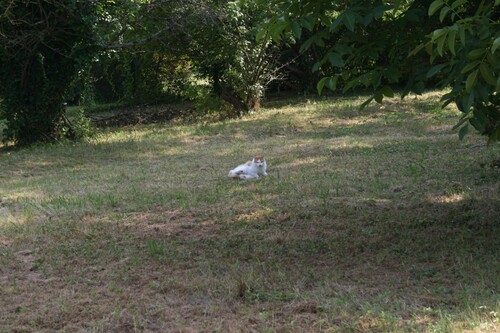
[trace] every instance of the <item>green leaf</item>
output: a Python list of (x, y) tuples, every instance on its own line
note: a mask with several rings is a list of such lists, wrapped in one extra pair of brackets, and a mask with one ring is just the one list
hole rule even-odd
[(344, 93), (348, 91), (354, 87), (356, 86), (356, 84), (355, 80), (351, 80), (349, 81), (345, 84), (343, 89), (342, 90), (343, 94)]
[(344, 18), (344, 14), (340, 14), (342, 15), (338, 15), (332, 23), (329, 30), (330, 32), (334, 32), (342, 22)]
[(256, 36), (256, 41), (258, 41), (262, 40), (262, 39), (266, 34), (267, 36), (268, 29), (267, 31), (267, 27), (263, 27), (265, 28), (260, 29)]
[(430, 64), (433, 64), (435, 59), (437, 58), (439, 54), (436, 52), (432, 54), (431, 55), (429, 60)]
[(453, 102), (453, 99), (449, 99), (445, 101), (446, 102), (442, 104), (441, 107), (443, 109), (447, 106)]
[(476, 59), (480, 57), (485, 53), (485, 49), (477, 49), (470, 51), (467, 56), (471, 60), (472, 60)]
[(373, 101), (374, 97), (371, 97), (365, 101), (360, 105), (360, 109), (362, 109), (366, 107), (367, 105)]
[(318, 14), (318, 18), (321, 25), (326, 26), (330, 26), (332, 22), (332, 18), (331, 16), (324, 13), (320, 13), (322, 14)]
[(298, 39), (300, 39), (302, 34), (302, 28), (298, 22), (296, 21), (292, 21), (291, 24), (291, 29), (294, 36)]
[(444, 5), (444, 1), (442, 0), (434, 0), (436, 1), (432, 2), (430, 6), (429, 5), (428, 15), (431, 16)]
[(336, 90), (337, 86), (338, 76), (333, 76), (335, 77), (330, 77), (328, 81), (327, 79), (327, 84), (326, 84), (329, 89), (333, 91)]
[(348, 45), (344, 44), (337, 44), (334, 46), (334, 50), (341, 55), (351, 54), (351, 49)]
[(427, 78), (431, 78), (432, 77), (441, 71), (447, 64), (439, 64), (434, 66), (427, 72), (426, 76)]
[(385, 86), (381, 89), (381, 93), (385, 96), (388, 97), (392, 97), (390, 98), (394, 97), (394, 93), (390, 86), (387, 85)]
[(388, 11), (392, 9), (391, 6), (387, 5), (380, 5), (374, 8), (373, 9), (373, 16), (375, 19), (379, 19), (382, 18), (386, 11)]
[(456, 56), (455, 47), (455, 43), (457, 31), (455, 30), (450, 30), (449, 34), (448, 35), (448, 47), (451, 53), (455, 56)]
[[(459, 107), (459, 110), (462, 112), (466, 114), (469, 114), (471, 110), (472, 105), (474, 101), (474, 94), (472, 93), (468, 93), (470, 94), (463, 95), (461, 99), (461, 107)], [(457, 106), (459, 106), (458, 103)]]
[(481, 63), (481, 61), (477, 60), (468, 64), (461, 70), (461, 74), (464, 74), (475, 68), (475, 67)]
[(433, 53), (433, 43), (429, 42), (425, 44), (425, 49), (428, 55), (432, 55)]
[(342, 58), (338, 53), (333, 52), (328, 54), (328, 58), (331, 64), (336, 67), (343, 67), (345, 64), (344, 60)]
[(489, 145), (495, 142), (499, 142), (500, 140), (500, 127), (497, 127), (489, 137), (487, 144)]
[(460, 120), (457, 124), (453, 126), (452, 130), (455, 130), (465, 123), (467, 121), (470, 119), (470, 114), (464, 114), (460, 119)]
[(346, 11), (344, 17), (344, 23), (347, 28), (351, 31), (354, 31), (355, 27), (355, 17), (354, 13), (350, 11)]
[(398, 66), (389, 66), (384, 70), (383, 74), (389, 81), (389, 83), (394, 83), (398, 82), (401, 76), (401, 73), (397, 67)]
[(494, 86), (496, 85), (496, 81), (493, 75), (491, 69), (485, 64), (487, 63), (482, 62), (479, 67), (481, 74), (481, 75), (485, 81), (486, 82), (491, 85)]
[(313, 66), (312, 69), (312, 71), (313, 73), (317, 71), (323, 64), (323, 62), (321, 61), (316, 62)]
[(480, 112), (477, 112), (480, 110), (476, 109), (475, 108), (473, 115), (474, 116), (470, 118), (469, 122), (479, 133), (484, 134), (485, 131), (489, 123), (489, 122), (488, 118), (484, 117), (486, 116)]
[[(491, 48), (491, 53), (494, 54), (498, 47), (500, 47), (500, 37), (498, 37), (494, 40), (493, 44)], [(497, 0), (499, 1), (500, 1), (500, 0)]]
[(459, 34), (460, 40), (462, 45), (464, 46), (466, 45), (465, 32), (465, 28), (462, 26), (460, 26), (459, 29)]
[(448, 105), (454, 101), (454, 94), (451, 92), (448, 93), (444, 95), (440, 98), (440, 101), (444, 101), (444, 102), (441, 106), (442, 110), (443, 109)]
[(496, 6), (500, 5), (500, 0), (495, 0), (494, 6)]
[(440, 29), (437, 29), (433, 31), (431, 37), (431, 41), (433, 42), (440, 38), (444, 35), (447, 34), (448, 30), (444, 28)]
[(469, 129), (469, 125), (468, 124), (464, 126), (460, 129), (458, 135), (459, 133), (459, 139), (462, 140), (463, 140), (463, 139), (467, 134)]
[(495, 56), (491, 53), (490, 52), (486, 52), (486, 57), (489, 64), (495, 68), (497, 67), (499, 62)]
[(364, 83), (365, 87), (369, 87), (371, 84), (375, 90), (376, 89), (381, 85), (382, 76), (382, 73), (378, 71), (374, 70), (372, 70), (366, 77), (366, 78), (363, 83)]
[(420, 44), (411, 51), (408, 56), (411, 57), (409, 56), (413, 56), (415, 55), (422, 50), (425, 46), (425, 44)]
[(447, 7), (443, 7), (441, 10), (439, 20), (440, 18), (440, 22), (444, 22), (443, 21), (448, 13), (451, 9), (450, 7), (446, 6)]
[(300, 50), (299, 52), (301, 53), (310, 48), (310, 47), (315, 40), (316, 39), (315, 36), (313, 36), (308, 39), (301, 45)]
[(479, 72), (479, 70), (477, 69), (474, 71), (467, 77), (465, 85), (466, 91), (467, 93), (471, 93), (472, 89), (476, 83)]
[(469, 0), (456, 0), (451, 6), (452, 9), (455, 9), (460, 6), (467, 2)]
[(443, 54), (444, 45), (446, 41), (446, 37), (448, 32), (447, 30), (446, 33), (438, 39), (437, 46), (437, 50), (439, 55), (442, 56)]
[(282, 34), (287, 25), (287, 23), (283, 21), (281, 21), (277, 23), (272, 25), (270, 30), (269, 32), (271, 36), (274, 41), (280, 41), (282, 38)]
[(377, 92), (374, 96), (375, 101), (380, 104), (382, 103), (383, 99), (383, 94), (381, 92)]
[(312, 31), (315, 25), (316, 19), (315, 17), (311, 16), (305, 16), (300, 19), (301, 23), (302, 27), (303, 26), (310, 31)]
[(330, 79), (330, 77), (324, 77), (318, 82), (317, 86), (317, 90), (319, 95), (321, 95), (323, 88), (328, 79)]
[(485, 7), (484, 4), (486, 0), (482, 0), (478, 7), (477, 8), (475, 15), (479, 16), (483, 14), (483, 11)]

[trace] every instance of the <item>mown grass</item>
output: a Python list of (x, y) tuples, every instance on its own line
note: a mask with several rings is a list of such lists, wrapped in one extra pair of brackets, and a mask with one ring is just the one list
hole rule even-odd
[[(297, 99), (269, 101), (262, 111), (239, 120), (138, 126), (107, 130), (88, 143), (51, 145), (0, 153), (0, 332), (100, 332), (152, 331), (220, 332), (493, 332), (500, 329), (498, 291), (500, 277), (499, 255), (500, 171), (491, 165), (500, 155), (499, 146), (486, 147), (483, 138), (471, 135), (461, 142), (451, 130), (458, 113), (452, 108), (441, 110), (434, 93), (413, 99), (389, 101), (382, 109), (376, 105), (361, 111), (356, 108), (362, 98)], [(256, 181), (237, 182), (226, 178), (228, 170), (261, 152), (268, 158), (270, 177)]]

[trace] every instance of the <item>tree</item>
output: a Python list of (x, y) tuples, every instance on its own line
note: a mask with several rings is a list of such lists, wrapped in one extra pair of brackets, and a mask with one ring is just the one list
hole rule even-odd
[(123, 66), (129, 69), (124, 72), (128, 91), (151, 91), (143, 88), (144, 75), (155, 85), (155, 91), (161, 89), (158, 76), (150, 75), (158, 73), (154, 70), (159, 63), (158, 59), (165, 55), (149, 50), (147, 55), (139, 47), (162, 40), (163, 51), (169, 42), (164, 37), (182, 30), (180, 24), (185, 13), (190, 11), (198, 2), (187, 0), (125, 0), (121, 1), (109, 0), (100, 1), (58, 0), (5, 0), (0, 3), (0, 96), (2, 103), (0, 107), (0, 120), (5, 120), (7, 127), (2, 138), (6, 141), (12, 140), (18, 145), (28, 145), (33, 143), (53, 141), (65, 134), (70, 137), (75, 135), (65, 117), (63, 103), (65, 94), (75, 79), (85, 79), (92, 69), (89, 65), (96, 57), (114, 51), (127, 49), (138, 52), (133, 56), (124, 56)]
[(313, 70), (331, 68), (318, 83), (317, 88), (320, 93), (325, 86), (332, 89), (342, 86), (344, 91), (360, 87), (372, 89), (373, 95), (362, 106), (374, 100), (381, 103), (384, 97), (394, 96), (392, 86), (404, 84), (403, 97), (412, 92), (419, 94), (428, 84), (451, 87), (451, 92), (442, 97), (446, 105), (453, 101), (464, 115), (457, 126), (467, 123), (460, 131), (460, 137), (466, 134), (469, 124), (492, 141), (500, 140), (500, 117), (498, 92), (500, 87), (499, 70), (499, 53), (500, 39), (498, 12), (500, 1), (434, 0), (415, 1), (411, 0), (359, 0), (353, 1), (292, 0), (275, 2), (281, 4), (281, 12), (270, 21), (266, 28), (277, 41), (284, 33), (289, 32), (299, 39), (304, 28), (313, 34), (302, 45), (303, 50), (315, 45), (323, 47), (333, 40), (333, 45), (327, 49), (322, 59), (314, 65)]
[(129, 0), (123, 0), (119, 2), (111, 1), (101, 3), (99, 19), (95, 31), (95, 35), (103, 46), (102, 50), (79, 80), (84, 80), (98, 102), (123, 100), (134, 103), (152, 102), (168, 97), (172, 92), (177, 93), (185, 80), (190, 68), (186, 54), (186, 29), (192, 12), (205, 9), (202, 1), (180, 0), (159, 0), (151, 1)]
[(460, 0), (450, 1), (434, 0), (429, 8), (429, 15), (437, 16), (439, 12), (439, 19), (444, 25), (433, 31), (425, 44), (421, 44), (413, 53), (417, 53), (419, 49), (425, 48), (430, 57), (430, 62), (442, 61), (429, 69), (427, 76), (431, 77), (438, 73), (443, 76), (442, 86), (451, 86), (451, 92), (443, 96), (444, 106), (454, 101), (458, 108), (463, 114), (455, 128), (461, 127), (459, 133), (460, 139), (465, 136), (469, 128), (469, 124), (477, 130), (480, 134), (488, 137), (490, 142), (495, 141), (500, 141), (500, 58), (498, 49), (500, 45), (500, 31), (499, 14), (500, 0), (475, 2)]
[(52, 141), (62, 135), (65, 125), (63, 98), (65, 90), (80, 68), (97, 52), (98, 48), (93, 38), (92, 31), (95, 20), (95, 5), (93, 1), (62, 0), (9, 0), (0, 2), (0, 87), (0, 96), (2, 100), (0, 111), (0, 119), (5, 119), (7, 124), (4, 134), (4, 140), (11, 140), (20, 145), (27, 145), (37, 142)]
[[(268, 4), (262, 5), (250, 0), (241, 0), (237, 1), (213, 1), (210, 5), (208, 11), (198, 12), (198, 17), (189, 28), (189, 49), (187, 53), (193, 61), (195, 68), (204, 76), (210, 79), (215, 94), (233, 106), (238, 116), (253, 109), (259, 109), (261, 100), (268, 85), (275, 80), (280, 79), (280, 66), (278, 62), (279, 48), (271, 42), (270, 36), (266, 35), (256, 40), (256, 35), (265, 20), (272, 12)], [(202, 24), (204, 29), (199, 29)]]
[(63, 99), (67, 97), (74, 101), (98, 97), (104, 102), (112, 98), (124, 98), (130, 101), (142, 101), (156, 98), (164, 93), (166, 84), (176, 89), (171, 83), (175, 80), (185, 78), (189, 68), (211, 82), (215, 94), (233, 105), (237, 115), (259, 108), (261, 99), (268, 84), (280, 77), (278, 61), (279, 47), (271, 43), (269, 35), (264, 34), (256, 41), (255, 34), (274, 8), (247, 0), (230, 1), (226, 0), (105, 0), (101, 1), (57, 0), (5, 0), (0, 3), (0, 96), (0, 119), (7, 123), (3, 138), (19, 145), (53, 141), (64, 135), (72, 136), (71, 126), (64, 116)]
[(262, 8), (255, 8), (251, 1), (230, 1), (210, 0), (202, 1), (180, 0), (160, 0), (145, 2), (134, 0), (124, 0), (119, 3), (107, 2), (101, 6), (102, 18), (97, 26), (96, 32), (105, 48), (87, 74), (92, 78), (90, 84), (97, 97), (102, 88), (112, 95), (134, 101), (149, 100), (163, 90), (162, 85), (176, 73), (172, 68), (192, 69), (195, 74), (209, 80), (216, 95), (232, 105), (238, 114), (258, 107), (264, 86), (274, 78), (271, 65), (274, 59), (272, 52), (275, 48), (268, 39), (256, 42), (257, 25), (264, 16)]

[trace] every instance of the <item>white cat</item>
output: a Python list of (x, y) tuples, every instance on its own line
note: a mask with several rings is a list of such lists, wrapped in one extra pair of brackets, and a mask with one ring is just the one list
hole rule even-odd
[(258, 179), (260, 175), (267, 176), (266, 168), (267, 170), (267, 164), (263, 156), (256, 156), (252, 160), (238, 166), (229, 172), (229, 177), (237, 179)]

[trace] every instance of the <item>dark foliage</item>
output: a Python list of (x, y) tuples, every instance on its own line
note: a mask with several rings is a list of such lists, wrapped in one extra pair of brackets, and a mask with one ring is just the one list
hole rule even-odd
[[(65, 133), (63, 98), (65, 90), (79, 70), (95, 53), (97, 49), (92, 37), (93, 5), (92, 1), (62, 0), (11, 0), (0, 2), (0, 94), (2, 101), (0, 118), (6, 119), (7, 127), (3, 135), (4, 140), (12, 140), (19, 145), (28, 145), (33, 143), (54, 141)], [(70, 130), (65, 132), (71, 136)]]

